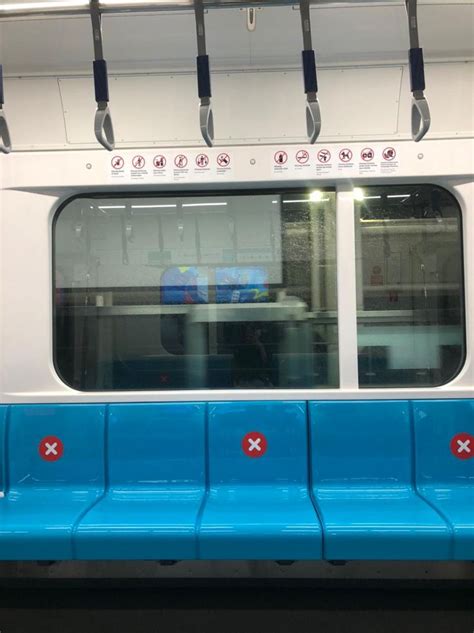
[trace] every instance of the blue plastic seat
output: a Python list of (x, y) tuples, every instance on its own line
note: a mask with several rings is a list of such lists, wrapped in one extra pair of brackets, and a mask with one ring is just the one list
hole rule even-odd
[[(92, 506), (103, 492), (103, 471), (104, 406), (99, 405), (15, 405), (10, 407), (6, 433), (7, 452), (8, 456), (6, 494), (0, 501), (0, 560), (64, 560), (73, 558), (72, 536), (75, 525), (85, 511)], [(49, 456), (60, 455), (56, 462), (44, 459), (46, 452), (41, 453), (40, 446), (49, 437), (58, 438), (65, 450), (61, 457), (55, 441), (50, 440), (51, 448)]]
[(399, 560), (444, 560), (450, 557), (451, 530), (438, 513), (418, 495), (413, 486), (411, 426), (409, 404), (403, 401), (310, 403), (313, 492), (323, 524), (324, 534), (324, 558), (331, 560), (368, 560), (372, 559)]
[[(414, 402), (414, 411), (416, 442), (416, 477), (419, 493), (439, 511), (451, 526), (453, 531), (453, 548), (452, 557), (457, 560), (474, 560), (474, 400), (432, 400)], [(472, 452), (458, 454), (471, 456), (467, 459), (461, 459), (451, 452), (451, 442), (455, 436), (465, 432), (473, 437), (464, 450)]]
[[(321, 528), (308, 491), (307, 422), (305, 403), (291, 402), (234, 402), (209, 404), (209, 480), (210, 488), (202, 516), (199, 534), (199, 556), (203, 559), (258, 559), (279, 560), (321, 559)], [(246, 434), (251, 432), (262, 433), (268, 445), (259, 457), (244, 452)], [(260, 451), (255, 446), (255, 455)]]
[(196, 536), (196, 523), (205, 492), (205, 403), (161, 404), (126, 404), (110, 405), (108, 428), (108, 487), (105, 497), (89, 512), (84, 516), (76, 531), (75, 538), (77, 556), (81, 559), (141, 559), (166, 560), (193, 559), (197, 557)]

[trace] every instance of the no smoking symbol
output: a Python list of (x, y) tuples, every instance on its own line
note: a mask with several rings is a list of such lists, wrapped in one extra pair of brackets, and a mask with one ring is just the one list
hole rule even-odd
[(308, 162), (309, 158), (309, 152), (305, 150), (299, 150), (296, 154), (296, 159), (299, 164), (304, 164)]
[(58, 437), (54, 436), (45, 436), (40, 442), (38, 449), (39, 453), (43, 460), (52, 462), (59, 460), (62, 456), (64, 451), (64, 447), (62, 441)]
[(245, 435), (242, 441), (242, 449), (245, 454), (249, 457), (254, 458), (262, 457), (265, 453), (267, 449), (267, 442), (266, 438), (262, 433), (254, 431), (255, 432), (250, 432)]
[(474, 436), (467, 433), (459, 433), (453, 437), (450, 443), (450, 448), (453, 455), (459, 459), (468, 459), (474, 456)]

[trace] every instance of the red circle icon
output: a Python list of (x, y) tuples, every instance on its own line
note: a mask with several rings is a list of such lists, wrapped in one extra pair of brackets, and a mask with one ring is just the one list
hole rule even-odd
[(391, 161), (395, 159), (396, 155), (396, 150), (392, 147), (388, 147), (384, 149), (382, 153), (384, 160), (389, 161)]
[(222, 167), (226, 167), (230, 165), (230, 156), (226, 153), (220, 153), (217, 157), (217, 161), (218, 165)]
[(132, 164), (135, 169), (143, 169), (145, 165), (145, 161), (144, 157), (140, 155), (135, 155), (132, 160)]
[(195, 160), (197, 167), (202, 168), (204, 168), (208, 166), (209, 162), (209, 157), (205, 154), (198, 154)]
[(263, 434), (259, 432), (254, 431), (246, 434), (242, 440), (242, 449), (245, 454), (249, 457), (254, 458), (262, 457), (265, 453), (267, 449), (267, 442), (266, 438)]
[(277, 165), (282, 165), (286, 163), (288, 158), (288, 154), (284, 151), (279, 151), (274, 154), (274, 160)]
[(46, 436), (40, 441), (38, 449), (40, 455), (43, 460), (52, 462), (59, 460), (62, 456), (64, 451), (64, 447), (62, 441), (58, 437), (54, 436)]
[(112, 168), (118, 170), (123, 168), (124, 166), (124, 161), (123, 157), (119, 156), (114, 156), (111, 161)]
[(452, 439), (450, 443), (450, 448), (453, 455), (459, 459), (468, 459), (474, 456), (474, 436), (467, 433), (460, 433), (455, 435)]
[(327, 163), (329, 162), (331, 158), (331, 154), (329, 150), (327, 149), (320, 149), (317, 154), (317, 158), (320, 163)]
[(165, 168), (167, 162), (165, 156), (161, 155), (158, 155), (153, 158), (153, 164), (156, 169), (161, 169)]
[(347, 163), (351, 160), (353, 155), (352, 151), (348, 148), (343, 148), (339, 153), (339, 158), (341, 162)]
[(361, 152), (361, 159), (366, 162), (369, 162), (373, 160), (375, 155), (374, 150), (371, 148), (364, 148)]
[(188, 160), (186, 156), (182, 154), (178, 154), (174, 159), (174, 163), (177, 168), (184, 168), (187, 166)]
[(305, 150), (299, 150), (296, 154), (296, 159), (299, 164), (305, 164), (308, 162), (310, 155), (309, 157), (309, 152)]

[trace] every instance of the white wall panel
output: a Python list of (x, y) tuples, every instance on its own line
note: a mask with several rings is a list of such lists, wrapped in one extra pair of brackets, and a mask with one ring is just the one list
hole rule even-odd
[[(323, 121), (320, 141), (403, 139), (410, 137), (411, 97), (407, 67), (398, 66), (321, 69), (319, 73), (320, 98)], [(216, 72), (213, 76), (213, 102), (217, 142), (221, 144), (296, 142), (305, 142), (305, 102), (301, 71)], [(198, 103), (195, 73), (171, 74), (118, 75), (110, 78), (111, 106), (118, 147), (202, 145), (198, 123)], [(93, 132), (95, 105), (92, 77), (10, 79), (6, 81), (6, 111), (10, 125), (15, 150), (97, 147)], [(474, 136), (474, 63), (426, 64), (427, 95), (432, 113), (432, 126), (427, 139)]]
[(66, 141), (63, 107), (61, 102), (57, 79), (53, 78), (30, 78), (26, 79), (10, 79), (5, 82), (5, 110), (14, 147), (24, 149), (48, 147), (48, 148), (63, 147)]
[[(440, 64), (434, 65), (429, 64), (425, 66), (426, 86), (425, 93), (430, 106), (432, 124), (427, 138), (452, 137), (474, 135), (474, 63), (461, 63)], [(404, 73), (401, 93), (399, 129), (402, 133), (410, 131), (411, 101), (411, 95), (409, 85), (409, 73), (407, 67)]]

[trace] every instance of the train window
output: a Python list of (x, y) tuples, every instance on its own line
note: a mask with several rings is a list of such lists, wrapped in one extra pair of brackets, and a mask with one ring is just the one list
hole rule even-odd
[(432, 185), (404, 186), (373, 186), (355, 189), (357, 274), (359, 384), (364, 387), (438, 386), (451, 380), (460, 371), (465, 355), (463, 311), (463, 276), (461, 211), (454, 197), (444, 189)]
[(327, 190), (302, 190), (242, 194), (106, 197), (82, 197), (71, 200), (59, 211), (54, 224), (55, 310), (55, 362), (58, 373), (67, 384), (79, 390), (120, 390), (274, 388), (318, 388), (338, 385), (336, 289), (336, 239), (335, 192)]

